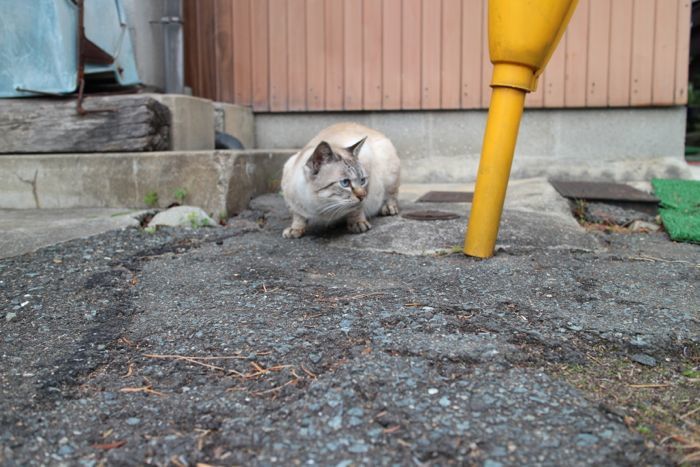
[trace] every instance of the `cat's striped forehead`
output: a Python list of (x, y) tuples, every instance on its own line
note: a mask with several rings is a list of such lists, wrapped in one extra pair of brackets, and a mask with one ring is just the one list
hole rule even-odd
[(365, 172), (363, 168), (357, 159), (353, 158), (343, 158), (342, 162), (344, 165), (344, 169), (348, 177), (354, 179), (361, 178), (365, 176)]

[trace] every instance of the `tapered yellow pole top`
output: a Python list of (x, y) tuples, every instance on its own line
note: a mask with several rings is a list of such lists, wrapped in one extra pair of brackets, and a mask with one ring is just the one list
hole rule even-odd
[(536, 90), (537, 79), (545, 67), (556, 47), (579, 0), (489, 0), (489, 13), (488, 18), (490, 58), (496, 67), (491, 86), (513, 87), (531, 92)]

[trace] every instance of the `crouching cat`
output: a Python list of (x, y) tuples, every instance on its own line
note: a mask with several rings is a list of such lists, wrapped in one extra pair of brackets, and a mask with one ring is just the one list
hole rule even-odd
[(390, 140), (378, 131), (354, 123), (340, 123), (324, 129), (310, 141), (306, 147), (291, 157), (284, 166), (282, 184), (284, 198), (293, 216), (292, 223), (283, 233), (284, 238), (298, 238), (304, 235), (308, 223), (329, 226), (345, 219), (348, 231), (355, 233), (364, 233), (372, 227), (367, 218), (377, 215), (398, 215), (397, 195), (400, 179), (400, 162), (395, 149)]

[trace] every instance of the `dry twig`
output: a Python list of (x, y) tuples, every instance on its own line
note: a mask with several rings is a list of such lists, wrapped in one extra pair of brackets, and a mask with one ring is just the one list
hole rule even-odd
[(142, 392), (143, 393), (152, 394), (160, 396), (165, 396), (165, 394), (159, 391), (153, 390), (152, 386), (144, 386), (142, 387), (126, 387), (119, 390), (120, 392), (129, 393), (138, 393)]
[[(222, 367), (202, 362), (199, 357), (195, 357), (176, 355), (166, 355), (150, 354), (146, 354), (143, 356), (149, 358), (164, 359), (168, 359), (184, 361), (207, 368), (214, 370), (221, 371), (226, 373), (233, 374), (239, 377), (245, 377), (247, 376), (235, 370)], [(205, 357), (201, 358), (204, 359)]]
[(121, 440), (112, 442), (108, 443), (104, 443), (94, 444), (91, 446), (96, 449), (109, 450), (118, 448), (123, 446), (128, 443), (127, 442), (126, 440)]

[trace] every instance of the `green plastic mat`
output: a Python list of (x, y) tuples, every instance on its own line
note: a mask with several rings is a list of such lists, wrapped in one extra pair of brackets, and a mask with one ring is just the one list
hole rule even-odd
[(700, 181), (669, 179), (653, 179), (652, 183), (656, 196), (661, 200), (659, 212), (665, 228), (671, 238), (676, 241), (700, 243)]

